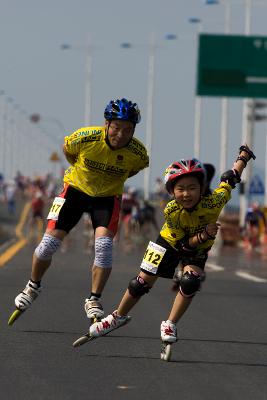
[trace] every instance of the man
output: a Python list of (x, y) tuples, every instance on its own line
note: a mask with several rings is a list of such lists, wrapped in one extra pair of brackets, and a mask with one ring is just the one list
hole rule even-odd
[(90, 296), (85, 299), (85, 311), (88, 318), (100, 318), (104, 313), (100, 298), (111, 271), (113, 238), (116, 233), (118, 224), (120, 207), (120, 200), (125, 180), (149, 165), (149, 161), (146, 149), (141, 142), (133, 137), (136, 124), (140, 122), (140, 113), (137, 104), (123, 98), (109, 102), (104, 111), (105, 126), (97, 126), (80, 128), (71, 135), (66, 137), (63, 149), (65, 155), (71, 166), (65, 171), (63, 191), (55, 198), (47, 218), (48, 222), (46, 231), (40, 243), (34, 251), (31, 277), (24, 290), (16, 297), (15, 302), (16, 308), (22, 311), (27, 309), (37, 297), (41, 290), (41, 280), (51, 263), (53, 254), (58, 250), (64, 238), (78, 222), (84, 212), (88, 212), (91, 217), (95, 235), (95, 257), (92, 269), (92, 284)]

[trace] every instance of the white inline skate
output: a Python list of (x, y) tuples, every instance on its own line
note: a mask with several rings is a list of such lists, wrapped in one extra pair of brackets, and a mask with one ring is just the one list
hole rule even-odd
[(8, 321), (8, 325), (12, 325), (31, 305), (34, 300), (38, 297), (41, 291), (41, 287), (40, 287), (35, 283), (29, 280), (24, 290), (15, 298), (15, 302), (16, 310), (12, 312), (12, 313)]
[(84, 335), (76, 340), (73, 344), (73, 347), (77, 347), (82, 345), (87, 342), (98, 338), (104, 336), (110, 332), (126, 324), (130, 321), (131, 317), (129, 316), (124, 317), (120, 317), (117, 315), (117, 311), (114, 311), (113, 313), (102, 319), (100, 321), (96, 319), (90, 327), (89, 332)]
[(161, 349), (161, 360), (168, 361), (170, 361), (171, 357), (171, 345), (177, 341), (177, 329), (175, 324), (168, 320), (166, 321), (162, 321), (160, 329), (161, 333), (161, 338), (162, 342)]

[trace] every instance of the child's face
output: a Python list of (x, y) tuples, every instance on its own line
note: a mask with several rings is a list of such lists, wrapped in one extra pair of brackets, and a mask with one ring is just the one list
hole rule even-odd
[(191, 209), (199, 202), (202, 191), (201, 190), (201, 186), (198, 180), (195, 176), (186, 176), (179, 178), (179, 180), (175, 183), (174, 188), (174, 196), (176, 201), (186, 209)]

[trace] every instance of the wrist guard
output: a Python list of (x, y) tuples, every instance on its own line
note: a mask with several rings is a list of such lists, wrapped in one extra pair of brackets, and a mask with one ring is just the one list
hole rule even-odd
[(241, 147), (240, 145), (239, 152), (239, 156), (242, 151), (246, 152), (249, 156), (248, 162), (252, 157), (255, 161), (256, 157), (252, 151), (247, 147), (249, 146), (243, 145)]
[(238, 156), (236, 160), (236, 162), (239, 161), (243, 161), (245, 165), (246, 168), (248, 160), (243, 156)]
[(241, 179), (239, 174), (237, 170), (233, 169), (225, 172), (221, 175), (221, 182), (225, 182), (229, 184), (232, 188), (235, 188), (237, 183), (240, 183)]

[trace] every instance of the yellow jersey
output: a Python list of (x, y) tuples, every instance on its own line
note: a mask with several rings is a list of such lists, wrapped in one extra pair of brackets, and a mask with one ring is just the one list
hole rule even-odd
[(106, 140), (106, 131), (105, 127), (97, 126), (85, 127), (79, 129), (72, 134), (66, 137), (64, 142), (66, 151), (77, 158), (75, 164), (70, 166), (65, 172), (64, 177), (64, 181), (73, 187), (91, 196), (98, 197), (104, 197), (122, 194), (124, 184), (127, 178), (136, 174), (141, 170), (149, 165), (149, 160), (145, 146), (137, 138), (132, 138), (126, 147), (119, 149), (112, 149)]
[[(202, 197), (199, 203), (190, 211), (185, 209), (174, 200), (170, 201), (164, 210), (165, 222), (160, 232), (160, 236), (166, 240), (174, 249), (182, 238), (189, 238), (194, 236), (199, 232), (203, 230), (207, 224), (216, 222), (222, 209), (226, 203), (230, 200), (232, 187), (227, 182), (221, 182), (218, 188), (217, 188), (209, 195)], [(198, 245), (196, 249), (198, 254), (204, 254), (212, 245), (215, 240), (209, 240), (204, 243)]]

